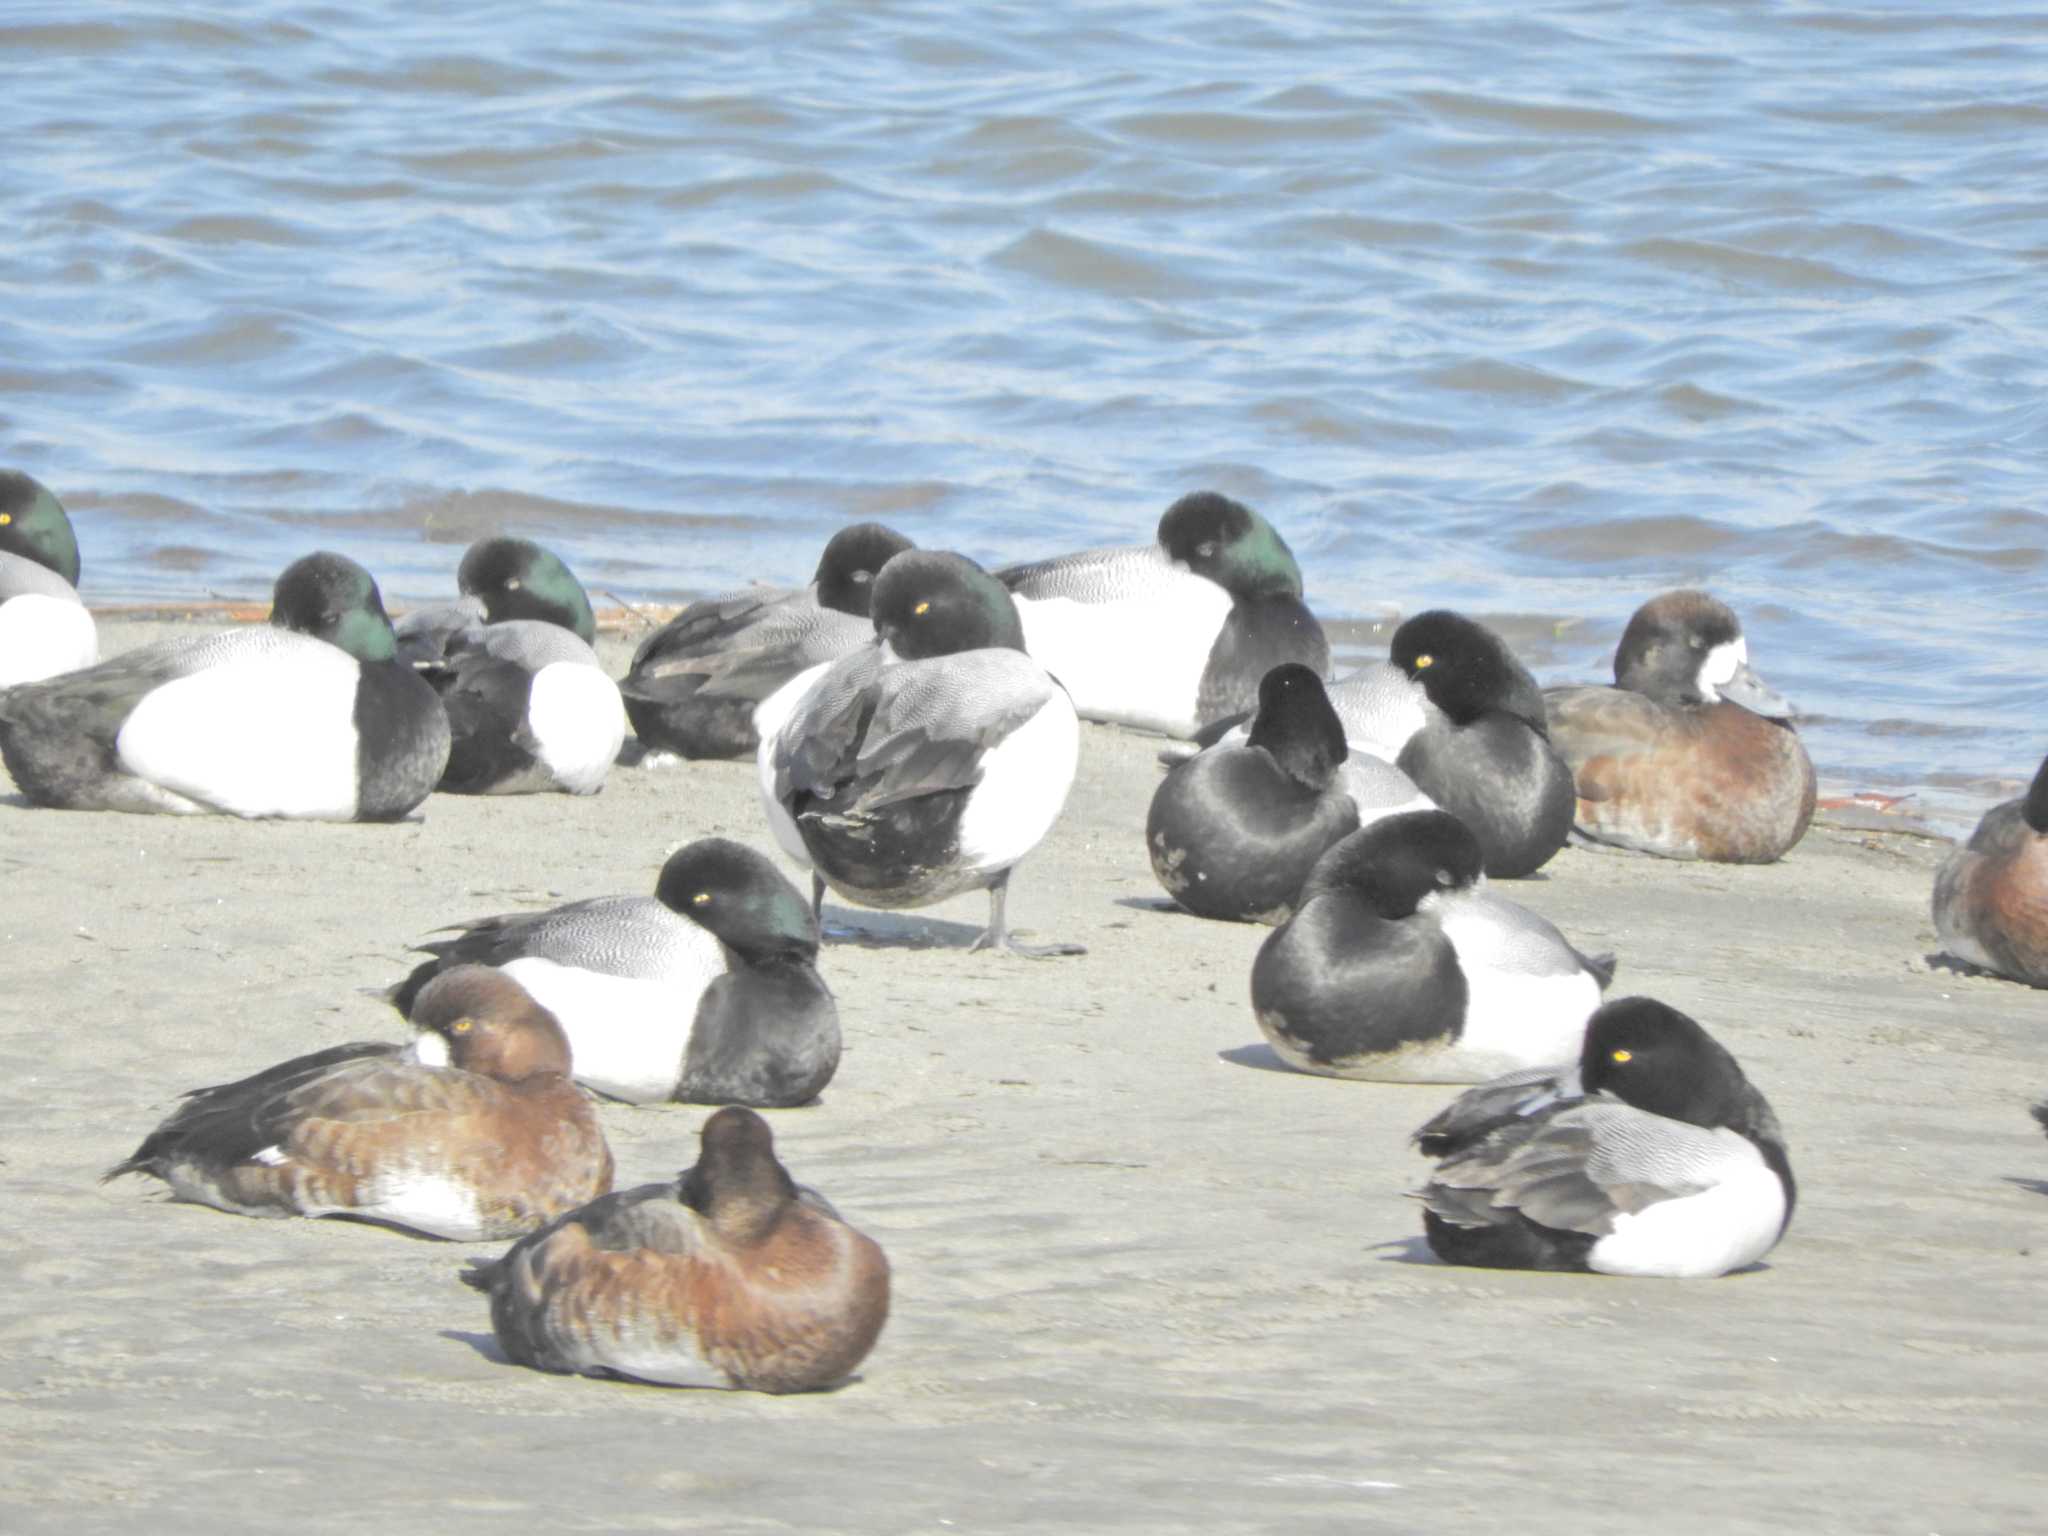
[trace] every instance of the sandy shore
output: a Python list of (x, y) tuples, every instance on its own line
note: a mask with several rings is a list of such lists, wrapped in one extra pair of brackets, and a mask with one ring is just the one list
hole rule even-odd
[[(372, 989), (403, 974), (407, 944), (449, 919), (647, 888), (668, 849), (713, 831), (769, 847), (748, 764), (620, 770), (597, 798), (430, 799), (423, 821), (385, 828), (64, 814), (0, 800), (7, 982), (0, 1022), (0, 1223), (0, 1530), (380, 1530), (1367, 1530), (2020, 1532), (2048, 1523), (2041, 1302), (2048, 1248), (2048, 1148), (2024, 1108), (2048, 1091), (2048, 994), (1928, 966), (1934, 840), (1822, 825), (1779, 867), (1695, 867), (1571, 850), (1509, 892), (1622, 964), (1617, 991), (1653, 993), (1694, 1014), (1734, 1050), (1782, 1115), (1803, 1197), (1790, 1235), (1759, 1271), (1708, 1283), (1641, 1282), (1449, 1269), (1421, 1248), (1408, 1132), (1454, 1090), (1332, 1082), (1278, 1070), (1248, 1011), (1247, 972), (1264, 932), (1164, 912), (1141, 845), (1157, 742), (1090, 727), (1066, 817), (1015, 880), (1011, 918), (1027, 935), (1085, 941), (1085, 958), (1034, 962), (964, 952), (986, 909), (978, 894), (913, 914), (826, 913), (871, 931), (824, 954), (848, 1035), (843, 1067), (820, 1104), (771, 1115), (785, 1162), (885, 1245), (895, 1269), (895, 1315), (860, 1379), (837, 1393), (792, 1399), (671, 1391), (541, 1375), (502, 1363), (482, 1301), (454, 1278), (471, 1250), (342, 1222), (254, 1221), (167, 1203), (151, 1182), (94, 1183), (187, 1090), (336, 1042), (403, 1032)], [(622, 1185), (668, 1176), (692, 1159), (700, 1108), (604, 1108)], [(106, 655), (165, 630), (128, 619), (102, 627)]]

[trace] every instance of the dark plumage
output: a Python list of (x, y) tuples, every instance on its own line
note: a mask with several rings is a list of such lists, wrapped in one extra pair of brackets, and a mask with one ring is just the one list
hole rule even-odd
[(1147, 812), (1146, 845), (1156, 878), (1179, 906), (1200, 917), (1278, 923), (1294, 909), (1301, 884), (1319, 855), (1359, 825), (1358, 810), (1342, 778), (1347, 752), (1343, 731), (1317, 674), (1292, 662), (1270, 670), (1260, 683), (1258, 710), (1243, 745), (1221, 744), (1178, 765), (1160, 782)]
[(873, 577), (892, 556), (913, 547), (908, 539), (878, 523), (859, 523), (841, 530), (825, 545), (811, 583), (801, 590), (757, 589), (696, 601), (641, 643), (620, 689), (634, 729), (643, 744), (692, 758), (726, 758), (752, 755), (760, 745), (753, 714), (763, 701), (798, 674), (872, 643), (871, 602)]

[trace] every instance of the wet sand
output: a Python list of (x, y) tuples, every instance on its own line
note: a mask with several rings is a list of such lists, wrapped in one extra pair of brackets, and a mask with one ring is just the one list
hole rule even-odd
[[(841, 1003), (847, 1054), (821, 1103), (770, 1115), (785, 1162), (885, 1245), (895, 1269), (894, 1316), (859, 1379), (836, 1393), (781, 1399), (550, 1377), (502, 1362), (481, 1299), (455, 1279), (472, 1249), (343, 1222), (245, 1220), (166, 1201), (153, 1181), (94, 1182), (188, 1090), (337, 1042), (403, 1033), (374, 990), (404, 973), (407, 945), (446, 921), (602, 893), (646, 891), (669, 848), (714, 831), (770, 848), (747, 763), (619, 770), (597, 798), (430, 799), (420, 822), (372, 827), (50, 813), (0, 799), (7, 977), (1, 1033), (0, 1527), (10, 1531), (383, 1530), (1368, 1530), (2013, 1532), (2042, 1524), (2048, 1149), (2025, 1107), (2048, 1092), (2048, 994), (1931, 965), (1927, 894), (1943, 845), (1906, 832), (1820, 825), (1784, 864), (1757, 869), (1681, 865), (1573, 850), (1510, 891), (1587, 949), (1619, 952), (1618, 992), (1651, 992), (1694, 1014), (1734, 1050), (1783, 1118), (1802, 1195), (1788, 1239), (1754, 1272), (1701, 1283), (1454, 1270), (1422, 1248), (1409, 1131), (1456, 1090), (1329, 1081), (1278, 1070), (1248, 1011), (1247, 971), (1264, 932), (1164, 911), (1141, 846), (1157, 741), (1090, 726), (1067, 815), (1016, 877), (1010, 915), (1025, 936), (1085, 941), (1086, 957), (1036, 962), (967, 953), (985, 898), (899, 915), (826, 908), (866, 936), (830, 943), (820, 965)], [(603, 1108), (623, 1185), (669, 1176), (692, 1159), (699, 1107)], [(122, 619), (102, 626), (109, 656), (165, 629)]]

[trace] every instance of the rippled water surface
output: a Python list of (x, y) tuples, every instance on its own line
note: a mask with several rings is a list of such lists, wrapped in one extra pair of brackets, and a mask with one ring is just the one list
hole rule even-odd
[(2048, 579), (2048, 18), (2037, 7), (1730, 3), (1111, 5), (262, 4), (8, 9), (0, 191), (0, 456), (58, 489), (79, 522), (89, 600), (262, 593), (283, 562), (317, 544), (356, 553), (399, 601), (447, 591), (461, 544), (500, 525), (558, 546), (591, 585), (631, 601), (804, 576), (832, 527), (867, 516), (991, 561), (1145, 537), (1176, 493), (1212, 485), (1259, 505), (1302, 556), (1313, 606), (1333, 618), (1456, 605), (1501, 621), (1544, 681), (1598, 677), (1631, 608), (1661, 587), (1706, 583), (1744, 612), (1759, 671), (1801, 704), (1822, 777), (1836, 787), (1910, 787), (1951, 806), (2032, 771), (2048, 741), (2043, 635)]

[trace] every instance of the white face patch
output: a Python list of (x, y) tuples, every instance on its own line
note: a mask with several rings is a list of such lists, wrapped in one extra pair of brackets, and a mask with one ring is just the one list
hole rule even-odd
[(1731, 680), (1739, 669), (1748, 663), (1746, 638), (1739, 637), (1735, 640), (1712, 647), (1702, 662), (1698, 676), (1698, 688), (1707, 702), (1716, 702), (1720, 696), (1720, 688)]
[(447, 1041), (437, 1033), (427, 1031), (419, 1034), (414, 1041), (411, 1055), (419, 1065), (437, 1068), (450, 1066), (451, 1057)]

